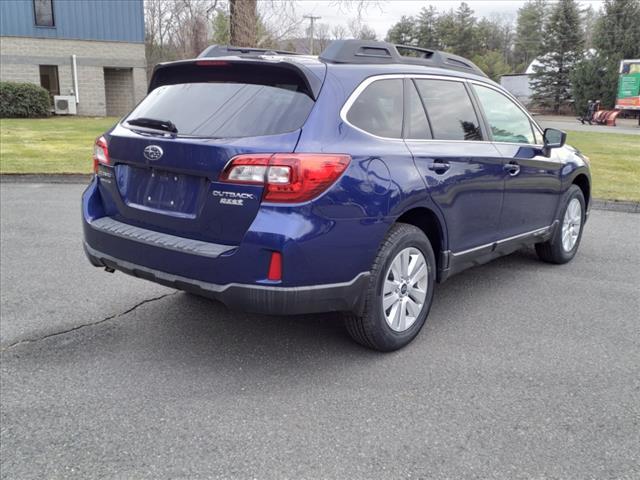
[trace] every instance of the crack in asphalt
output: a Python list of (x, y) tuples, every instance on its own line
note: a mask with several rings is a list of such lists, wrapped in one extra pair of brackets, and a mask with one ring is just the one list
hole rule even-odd
[(164, 294), (160, 296), (143, 300), (139, 302), (123, 312), (114, 314), (96, 321), (79, 325), (60, 331), (44, 335), (40, 337), (20, 340), (0, 349), (0, 351), (4, 352), (23, 344), (36, 343), (49, 338), (69, 333), (88, 327), (94, 326), (126, 315), (137, 309), (143, 305), (149, 303), (177, 294), (179, 291), (177, 290), (170, 293)]

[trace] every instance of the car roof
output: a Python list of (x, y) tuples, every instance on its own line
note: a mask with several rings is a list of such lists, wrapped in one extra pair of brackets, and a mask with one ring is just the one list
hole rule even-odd
[(430, 67), (417, 65), (397, 64), (369, 65), (371, 64), (328, 64), (328, 68), (333, 71), (339, 72), (340, 71), (347, 72), (366, 77), (382, 75), (429, 75), (446, 76), (456, 78), (475, 80), (486, 83), (499, 86), (498, 84), (487, 77), (471, 73), (461, 72), (444, 68), (436, 67)]

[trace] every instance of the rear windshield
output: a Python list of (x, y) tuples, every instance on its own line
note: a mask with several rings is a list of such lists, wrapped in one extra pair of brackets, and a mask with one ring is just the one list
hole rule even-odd
[(161, 86), (153, 90), (135, 109), (126, 120), (144, 117), (171, 122), (176, 126), (179, 136), (207, 137), (214, 138), (243, 137), (269, 135), (294, 131), (302, 126), (313, 106), (314, 102), (307, 93), (300, 91), (299, 84), (276, 84), (270, 85), (230, 81), (226, 82), (180, 83)]

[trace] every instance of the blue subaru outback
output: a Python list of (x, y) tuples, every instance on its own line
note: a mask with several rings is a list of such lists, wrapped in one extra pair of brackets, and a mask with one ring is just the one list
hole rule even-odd
[(435, 284), (462, 270), (533, 244), (540, 259), (561, 265), (575, 256), (589, 209), (591, 184), (588, 160), (575, 149), (565, 145), (565, 133), (552, 129), (543, 130), (518, 102), (468, 60), (446, 53), (378, 42), (349, 40), (333, 42), (318, 58), (275, 51), (212, 46), (195, 59), (161, 64), (155, 68), (145, 100), (94, 143), (94, 178), (82, 196), (84, 246), (91, 264), (214, 298), (235, 309), (272, 314), (294, 314), (329, 311), (346, 312), (346, 328), (357, 342), (380, 351), (392, 351), (409, 343), (424, 326), (432, 301)]

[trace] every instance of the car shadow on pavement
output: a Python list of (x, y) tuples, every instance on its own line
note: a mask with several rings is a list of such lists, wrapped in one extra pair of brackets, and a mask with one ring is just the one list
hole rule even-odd
[[(226, 369), (232, 371), (241, 368), (263, 370), (264, 376), (292, 369), (328, 369), (358, 368), (360, 362), (378, 362), (399, 355), (427, 355), (433, 342), (442, 344), (441, 331), (448, 330), (451, 335), (464, 334), (464, 313), (460, 316), (460, 307), (465, 303), (473, 306), (478, 298), (493, 296), (504, 289), (523, 269), (545, 267), (531, 252), (523, 251), (500, 259), (490, 264), (471, 269), (436, 287), (433, 307), (424, 329), (414, 342), (399, 352), (383, 355), (360, 346), (353, 342), (346, 333), (341, 315), (336, 313), (288, 316), (270, 316), (231, 311), (219, 302), (185, 293), (179, 292), (145, 304), (127, 314), (97, 325), (93, 325), (32, 343), (40, 345), (40, 355), (51, 356), (51, 362), (76, 362), (84, 357), (92, 359), (116, 352), (124, 359), (137, 365), (154, 362), (166, 365)], [(19, 347), (24, 359), (24, 347)]]

